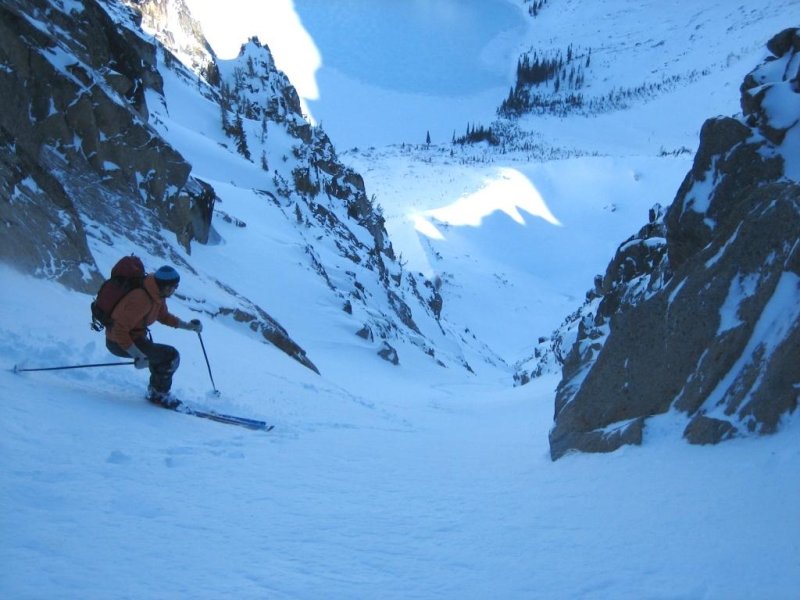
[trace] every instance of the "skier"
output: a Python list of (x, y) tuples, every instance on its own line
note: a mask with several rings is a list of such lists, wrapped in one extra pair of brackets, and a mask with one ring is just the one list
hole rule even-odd
[(131, 291), (119, 301), (112, 314), (113, 324), (106, 329), (106, 343), (108, 350), (116, 356), (133, 358), (136, 369), (150, 368), (150, 377), (147, 398), (150, 402), (170, 408), (177, 407), (181, 403), (169, 393), (172, 383), (172, 377), (180, 364), (179, 352), (172, 346), (154, 343), (147, 328), (156, 321), (169, 326), (197, 332), (202, 332), (202, 323), (196, 319), (185, 322), (169, 312), (166, 301), (177, 289), (180, 279), (178, 272), (172, 266), (162, 266), (156, 272), (145, 277), (141, 287)]

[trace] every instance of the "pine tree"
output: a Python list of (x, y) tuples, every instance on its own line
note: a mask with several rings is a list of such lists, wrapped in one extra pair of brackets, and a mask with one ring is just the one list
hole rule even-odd
[(227, 135), (230, 130), (230, 124), (228, 118), (228, 112), (223, 102), (220, 102), (219, 106), (221, 111), (221, 122), (223, 130)]
[(268, 134), (268, 118), (265, 112), (262, 117), (261, 128), (261, 142), (265, 144)]
[(246, 135), (244, 128), (243, 120), (240, 112), (237, 110), (236, 118), (232, 129), (232, 133), (235, 139), (238, 152), (243, 155), (246, 159), (250, 160), (251, 157), (247, 143)]
[(230, 136), (231, 128), (228, 116), (228, 112), (231, 107), (230, 94), (230, 90), (226, 83), (222, 81), (220, 88), (219, 104), (221, 112), (221, 120), (223, 131)]
[(202, 73), (209, 85), (213, 87), (218, 87), (221, 81), (220, 73), (217, 65), (214, 61), (206, 65), (202, 70)]

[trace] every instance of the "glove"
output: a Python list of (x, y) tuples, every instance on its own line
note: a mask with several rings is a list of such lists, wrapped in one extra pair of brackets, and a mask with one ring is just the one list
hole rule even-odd
[(134, 364), (135, 368), (139, 369), (143, 369), (149, 367), (149, 361), (147, 356), (133, 343), (130, 348), (127, 349), (128, 354), (134, 359)]
[(185, 324), (185, 328), (189, 330), (194, 331), (201, 334), (203, 328), (202, 323), (197, 319), (192, 319), (189, 323)]

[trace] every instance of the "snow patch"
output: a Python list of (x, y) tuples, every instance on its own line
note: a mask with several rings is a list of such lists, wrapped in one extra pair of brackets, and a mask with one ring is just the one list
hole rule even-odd
[(760, 278), (757, 273), (746, 275), (739, 274), (733, 278), (730, 284), (727, 296), (720, 309), (720, 323), (717, 332), (718, 336), (743, 324), (738, 314), (739, 308), (743, 302), (754, 295), (758, 289), (758, 285)]

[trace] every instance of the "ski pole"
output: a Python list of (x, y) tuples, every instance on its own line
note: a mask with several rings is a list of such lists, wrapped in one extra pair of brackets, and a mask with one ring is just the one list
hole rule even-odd
[(133, 362), (122, 362), (104, 363), (88, 364), (52, 367), (34, 368), (19, 368), (16, 364), (13, 369), (13, 372), (17, 373), (22, 372), (45, 371), (74, 369), (100, 367), (115, 366), (132, 365), (135, 363)]
[(212, 385), (213, 390), (215, 395), (220, 395), (220, 393), (217, 389), (214, 382), (213, 377), (211, 370), (209, 361), (203, 341), (202, 337), (199, 331), (197, 333), (206, 362), (209, 375)]

